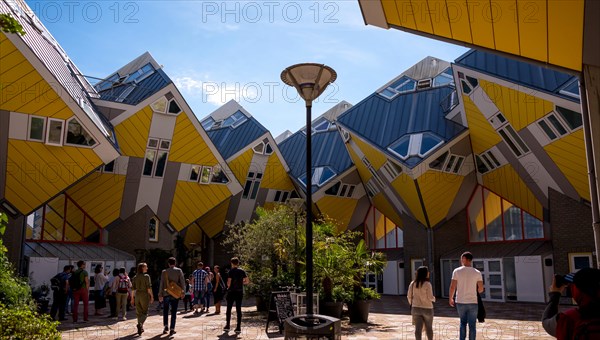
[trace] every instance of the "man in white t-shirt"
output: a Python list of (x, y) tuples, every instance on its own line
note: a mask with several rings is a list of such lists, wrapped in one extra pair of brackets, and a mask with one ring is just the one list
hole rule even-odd
[[(453, 307), (456, 305), (460, 320), (460, 340), (466, 340), (466, 326), (469, 325), (469, 340), (476, 340), (476, 322), (478, 309), (477, 292), (482, 293), (484, 290), (482, 275), (479, 270), (472, 267), (473, 255), (469, 252), (464, 252), (461, 256), (461, 260), (462, 266), (453, 271), (450, 289), (450, 295), (449, 304)], [(456, 292), (456, 302), (454, 298)]]

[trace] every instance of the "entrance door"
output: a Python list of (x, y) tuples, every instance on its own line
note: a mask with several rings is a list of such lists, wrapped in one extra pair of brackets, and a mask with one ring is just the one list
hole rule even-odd
[(482, 299), (488, 301), (499, 301), (504, 302), (504, 286), (503, 282), (502, 259), (481, 259), (473, 261), (473, 267), (479, 270), (482, 273), (485, 290), (481, 295)]

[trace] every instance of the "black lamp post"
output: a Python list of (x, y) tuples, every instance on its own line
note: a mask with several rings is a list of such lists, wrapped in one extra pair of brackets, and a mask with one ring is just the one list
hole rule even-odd
[(306, 218), (306, 268), (307, 310), (306, 314), (313, 315), (313, 240), (312, 217), (312, 178), (311, 135), (311, 115), (312, 101), (319, 97), (330, 83), (333, 83), (337, 79), (337, 74), (332, 68), (322, 64), (312, 63), (303, 63), (290, 66), (281, 72), (281, 78), (284, 83), (295, 88), (301, 97), (305, 100), (306, 110)]
[(288, 200), (289, 207), (290, 206), (294, 212), (294, 285), (297, 289), (300, 285), (300, 276), (298, 258), (297, 260), (298, 246), (297, 232), (298, 230), (298, 214), (304, 207), (304, 199), (300, 198), (292, 198)]

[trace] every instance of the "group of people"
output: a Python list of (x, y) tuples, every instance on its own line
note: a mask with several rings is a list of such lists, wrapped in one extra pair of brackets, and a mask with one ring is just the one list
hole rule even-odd
[[(64, 270), (53, 278), (54, 298), (50, 316), (55, 319), (58, 311), (58, 320), (65, 321), (67, 310), (67, 298), (71, 293), (73, 297), (72, 322), (78, 322), (79, 302), (83, 301), (83, 323), (88, 321), (89, 290), (93, 288), (94, 292), (95, 315), (101, 316), (108, 298), (112, 318), (125, 320), (128, 304), (135, 306), (137, 321), (137, 331), (140, 336), (144, 331), (144, 323), (147, 319), (149, 306), (157, 295), (163, 309), (164, 334), (174, 335), (179, 301), (184, 300), (185, 312), (193, 309), (196, 315), (209, 311), (210, 298), (214, 296), (215, 314), (220, 314), (221, 302), (227, 293), (226, 325), (224, 331), (228, 332), (230, 328), (232, 307), (236, 304), (237, 320), (235, 332), (240, 334), (241, 330), (243, 287), (250, 282), (245, 271), (239, 267), (240, 261), (236, 256), (230, 260), (231, 268), (225, 280), (221, 275), (219, 266), (215, 265), (212, 270), (199, 261), (196, 269), (186, 280), (181, 269), (176, 266), (176, 259), (172, 257), (168, 259), (168, 267), (161, 272), (157, 293), (153, 293), (152, 281), (147, 273), (148, 267), (146, 263), (139, 263), (135, 272), (129, 276), (124, 268), (114, 269), (112, 277), (106, 277), (101, 264), (94, 267), (94, 286), (90, 287), (90, 277), (85, 268), (85, 261), (78, 261), (77, 270), (73, 271), (74, 266), (66, 265)], [(173, 293), (177, 288), (172, 287), (178, 287), (178, 293)]]
[[(197, 269), (191, 274), (189, 279), (184, 279), (183, 271), (177, 267), (175, 258), (168, 258), (169, 267), (162, 272), (158, 293), (158, 299), (163, 305), (163, 334), (169, 333), (171, 335), (175, 334), (176, 319), (179, 300), (183, 299), (185, 311), (189, 310), (187, 306), (191, 302), (190, 308), (197, 315), (209, 311), (210, 296), (214, 296), (215, 314), (220, 314), (221, 303), (225, 294), (227, 295), (226, 325), (224, 329), (227, 333), (230, 329), (232, 306), (236, 305), (237, 320), (235, 332), (241, 334), (241, 320), (242, 316), (241, 305), (243, 297), (243, 287), (250, 282), (245, 271), (239, 267), (240, 262), (236, 256), (230, 260), (231, 267), (226, 280), (221, 276), (219, 266), (214, 266), (212, 271), (200, 261), (197, 262)], [(180, 289), (173, 289), (174, 284)], [(143, 321), (142, 328), (138, 333), (143, 332)], [(171, 318), (169, 323), (169, 314)]]
[[(564, 282), (558, 283), (555, 276), (549, 291), (550, 299), (542, 318), (542, 324), (547, 333), (560, 340), (573, 339), (600, 339), (600, 269), (590, 268), (584, 268), (575, 273), (566, 276)], [(449, 305), (456, 308), (460, 321), (459, 336), (460, 340), (466, 339), (468, 326), (469, 340), (476, 340), (476, 322), (481, 316), (481, 299), (479, 295), (484, 291), (483, 278), (481, 272), (473, 267), (473, 255), (469, 252), (464, 252), (461, 256), (461, 266), (453, 271), (449, 292)], [(430, 274), (427, 267), (422, 266), (417, 269), (415, 280), (410, 283), (407, 294), (407, 298), (411, 309), (412, 320), (415, 327), (415, 339), (420, 340), (424, 329), (428, 340), (433, 340), (433, 304), (436, 300), (429, 279)], [(559, 313), (558, 308), (560, 298), (568, 287), (576, 306)]]

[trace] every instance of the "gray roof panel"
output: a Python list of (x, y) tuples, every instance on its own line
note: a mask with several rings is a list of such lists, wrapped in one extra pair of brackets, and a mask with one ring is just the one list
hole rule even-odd
[(569, 100), (579, 102), (579, 101), (571, 97), (560, 94), (559, 92), (562, 87), (576, 77), (571, 75), (533, 64), (478, 50), (470, 50), (455, 61), (456, 64), (507, 80), (511, 82), (519, 84), (554, 94)]
[(120, 96), (130, 85), (136, 87), (120, 102), (127, 104), (136, 105), (154, 94), (172, 82), (171, 80), (162, 69), (154, 70), (154, 73), (136, 84), (126, 83), (112, 87), (100, 92), (101, 100), (116, 101)]
[(209, 137), (221, 154), (226, 160), (233, 155), (266, 133), (268, 131), (253, 117), (249, 117), (246, 122), (243, 123), (235, 128), (227, 127), (206, 131)]

